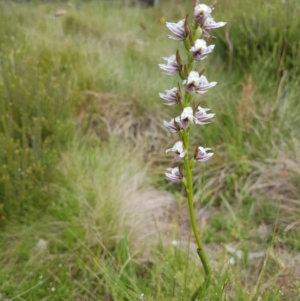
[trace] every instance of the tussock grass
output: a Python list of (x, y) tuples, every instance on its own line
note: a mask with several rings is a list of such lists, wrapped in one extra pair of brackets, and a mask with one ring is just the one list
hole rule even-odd
[[(166, 232), (169, 226), (167, 217), (172, 208), (176, 208), (176, 203), (171, 195), (153, 189), (147, 184), (146, 167), (124, 142), (111, 141), (108, 145), (99, 145), (99, 149), (95, 147), (87, 147), (83, 145), (72, 146), (70, 151), (63, 154), (59, 170), (62, 180), (58, 187), (59, 205), (71, 211), (69, 216), (77, 215), (77, 221), (85, 231), (87, 240), (90, 247), (99, 244), (103, 245), (108, 249), (112, 249), (126, 236), (134, 251), (138, 253), (143, 251), (146, 246), (157, 241), (157, 231)], [(90, 144), (86, 140), (84, 144)]]

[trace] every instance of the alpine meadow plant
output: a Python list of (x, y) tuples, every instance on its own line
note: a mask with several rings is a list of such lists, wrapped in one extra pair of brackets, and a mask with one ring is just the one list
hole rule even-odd
[(195, 67), (196, 63), (206, 59), (210, 53), (214, 50), (215, 45), (208, 45), (212, 38), (211, 30), (225, 25), (227, 22), (215, 22), (211, 15), (214, 8), (197, 2), (194, 7), (193, 21), (190, 25), (188, 14), (185, 19), (173, 23), (167, 22), (166, 25), (173, 35), (167, 35), (171, 39), (178, 42), (183, 42), (187, 58), (185, 63), (181, 58), (179, 51), (169, 57), (162, 57), (168, 63), (159, 65), (165, 75), (172, 76), (176, 75), (180, 77), (181, 81), (173, 89), (165, 90), (166, 94), (160, 92), (159, 96), (166, 101), (165, 105), (172, 106), (176, 104), (182, 113), (168, 122), (164, 121), (165, 127), (172, 133), (177, 133), (180, 139), (172, 147), (166, 150), (166, 153), (172, 152), (175, 153), (174, 162), (178, 162), (183, 161), (183, 164), (173, 168), (167, 168), (165, 175), (167, 180), (176, 183), (182, 183), (185, 187), (187, 195), (190, 218), (192, 229), (198, 246), (197, 251), (205, 272), (205, 281), (199, 288), (192, 297), (192, 300), (196, 300), (198, 293), (209, 286), (212, 273), (208, 257), (203, 247), (202, 237), (197, 229), (194, 208), (193, 185), (193, 177), (192, 172), (196, 162), (204, 162), (212, 158), (213, 154), (210, 148), (197, 145), (193, 155), (190, 155), (191, 146), (189, 136), (191, 130), (197, 125), (205, 125), (209, 123), (214, 114), (209, 112), (210, 108), (202, 108), (194, 99), (195, 94), (203, 94), (216, 85), (216, 82), (209, 82), (204, 75), (204, 70), (198, 72)]

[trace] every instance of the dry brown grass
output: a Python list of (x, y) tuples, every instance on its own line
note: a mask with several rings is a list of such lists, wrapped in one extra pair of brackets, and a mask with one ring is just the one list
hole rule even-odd
[(239, 126), (243, 128), (244, 129), (249, 129), (250, 125), (252, 124), (253, 114), (253, 106), (252, 102), (253, 96), (255, 92), (255, 87), (254, 89), (252, 75), (248, 73), (247, 82), (242, 84), (243, 91), (242, 96), (238, 103), (238, 116)]
[(166, 114), (163, 110), (159, 111), (144, 110), (136, 99), (127, 100), (125, 96), (108, 93), (99, 93), (92, 91), (85, 91), (86, 99), (83, 105), (78, 108), (78, 125), (81, 129), (85, 129), (87, 133), (95, 133), (101, 140), (106, 141), (111, 137), (118, 137), (120, 140), (129, 142), (135, 150), (139, 149), (138, 153), (142, 153), (150, 157), (153, 152), (158, 150), (158, 146), (164, 138), (163, 133), (167, 133), (162, 121), (167, 118)]

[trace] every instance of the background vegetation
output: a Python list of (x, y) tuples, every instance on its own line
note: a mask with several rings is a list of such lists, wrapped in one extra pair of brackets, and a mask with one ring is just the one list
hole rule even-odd
[[(162, 57), (173, 54), (178, 44), (167, 39), (165, 21), (177, 21), (193, 8), (189, 1), (162, 1), (156, 8), (143, 8), (131, 2), (95, 1), (86, 2), (18, 2), (2, 1), (0, 5), (0, 300), (188, 300), (202, 280), (189, 225), (185, 198), (181, 196), (181, 188), (166, 182), (162, 174), (173, 160), (163, 152), (175, 141), (161, 124), (171, 117), (157, 94), (174, 86), (176, 79), (164, 77), (157, 66)], [(215, 51), (204, 63), (208, 79), (218, 81), (217, 87), (199, 99), (204, 107), (210, 107), (216, 115), (214, 123), (195, 134), (192, 141), (213, 147), (215, 154), (214, 159), (196, 171), (196, 205), (199, 226), (203, 234), (215, 272), (212, 286), (200, 300), (300, 300), (300, 231), (300, 140), (299, 65), (300, 61), (299, 22), (300, 7), (298, 0), (240, 1), (223, 0), (218, 3), (214, 12), (215, 19), (229, 22), (225, 28), (216, 31)], [(59, 8), (66, 11), (61, 17), (53, 17)]]

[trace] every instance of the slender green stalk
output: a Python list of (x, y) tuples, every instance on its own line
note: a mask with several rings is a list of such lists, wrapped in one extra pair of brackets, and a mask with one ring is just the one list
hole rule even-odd
[[(211, 273), (211, 269), (207, 255), (203, 247), (202, 237), (198, 231), (197, 227), (195, 214), (194, 207), (193, 182), (192, 171), (188, 154), (184, 158), (184, 167), (185, 165), (187, 183), (186, 188), (188, 199), (189, 213), (190, 217), (191, 225), (196, 241), (198, 247), (197, 251), (205, 272), (205, 278), (204, 287), (208, 287), (210, 283)], [(183, 132), (183, 139), (185, 147), (188, 151), (189, 145), (189, 134), (188, 129)]]

